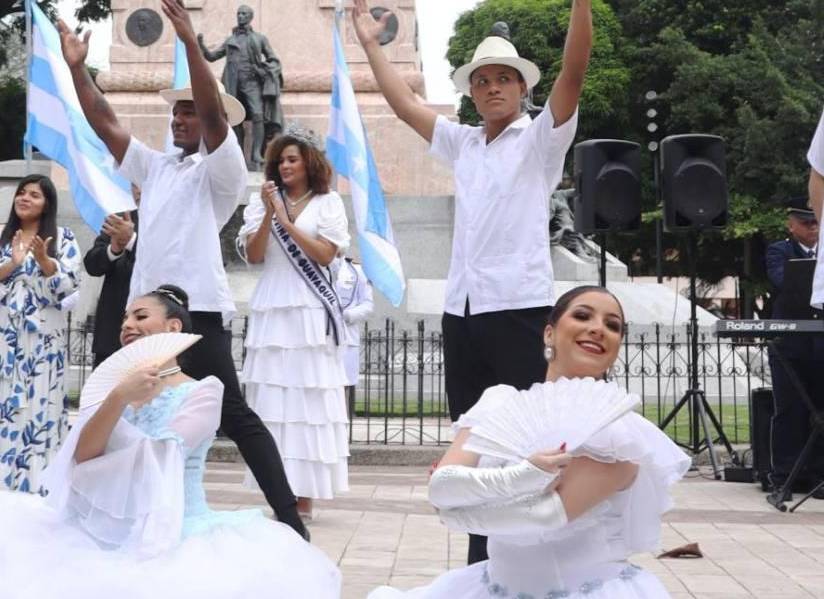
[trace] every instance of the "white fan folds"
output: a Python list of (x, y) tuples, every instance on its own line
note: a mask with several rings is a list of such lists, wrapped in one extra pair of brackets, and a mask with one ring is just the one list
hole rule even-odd
[(82, 389), (79, 408), (83, 412), (102, 403), (111, 391), (116, 386), (125, 378), (139, 369), (154, 365), (161, 366), (187, 349), (200, 339), (202, 335), (174, 332), (165, 332), (142, 337), (123, 347), (100, 364), (92, 373)]
[(528, 390), (513, 393), (490, 407), (479, 421), (473, 424), (464, 449), (483, 455), (508, 461), (519, 461), (539, 451), (559, 448), (562, 443), (566, 443), (566, 452), (573, 452), (599, 431), (632, 410), (641, 401), (637, 395), (628, 393), (616, 383), (590, 378), (562, 378), (554, 382), (536, 383)]

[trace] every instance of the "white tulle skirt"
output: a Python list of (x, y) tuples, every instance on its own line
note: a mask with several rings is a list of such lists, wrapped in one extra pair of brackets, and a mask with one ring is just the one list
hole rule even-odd
[[(262, 279), (250, 305), (249, 329), (246, 342), (247, 352), (242, 374), (248, 403), (261, 418), (277, 443), (290, 485), (296, 496), (331, 500), (334, 495), (348, 490), (348, 420), (344, 388), (347, 382), (343, 356), (345, 346), (335, 346), (327, 332), (326, 314), (322, 307), (312, 305), (300, 290), (283, 290), (283, 280), (280, 287), (273, 287), (268, 279)], [(256, 488), (254, 479), (248, 471), (244, 481), (248, 487)], [(305, 286), (301, 280), (296, 283)]]
[(607, 577), (594, 572), (590, 577), (586, 577), (573, 588), (566, 589), (547, 589), (540, 595), (521, 593), (516, 589), (508, 589), (491, 582), (486, 572), (488, 562), (480, 562), (469, 566), (448, 572), (435, 579), (432, 584), (407, 591), (403, 591), (384, 586), (376, 589), (368, 595), (368, 599), (488, 599), (492, 597), (518, 597), (538, 599), (665, 599), (670, 597), (669, 593), (654, 575), (631, 565), (622, 566), (617, 574)]
[(187, 537), (172, 551), (143, 561), (121, 551), (103, 549), (77, 527), (61, 520), (41, 498), (13, 492), (0, 492), (0, 596), (4, 599), (93, 599), (97, 598), (128, 599), (217, 599), (309, 597), (321, 599), (337, 599), (340, 595), (341, 579), (339, 570), (320, 550), (305, 542), (289, 526), (266, 519), (258, 512), (231, 512), (233, 523), (213, 525), (205, 532)]

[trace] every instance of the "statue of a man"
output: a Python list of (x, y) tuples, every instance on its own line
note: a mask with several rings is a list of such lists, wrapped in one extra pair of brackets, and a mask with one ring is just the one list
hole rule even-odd
[[(254, 170), (259, 170), (263, 160), (264, 139), (268, 136), (274, 136), (283, 129), (283, 115), (279, 97), (283, 85), (282, 66), (265, 35), (252, 30), (250, 24), (254, 16), (253, 8), (242, 4), (237, 11), (237, 26), (219, 48), (211, 52), (204, 44), (202, 34), (197, 35), (201, 50), (208, 61), (213, 62), (226, 56), (226, 63), (222, 77), (222, 82), (227, 92), (242, 102), (246, 108), (247, 118), (251, 119), (253, 127), (253, 141), (249, 163)], [(243, 130), (241, 124), (235, 128), (240, 142), (243, 147)]]

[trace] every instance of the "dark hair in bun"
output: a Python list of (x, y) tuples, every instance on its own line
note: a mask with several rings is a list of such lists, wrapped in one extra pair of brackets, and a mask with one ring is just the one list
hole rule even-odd
[(182, 323), (182, 332), (187, 333), (192, 332), (192, 326), (191, 317), (188, 310), (189, 306), (188, 295), (183, 289), (175, 285), (169, 284), (164, 284), (146, 295), (154, 298), (164, 306), (167, 319), (179, 319)]

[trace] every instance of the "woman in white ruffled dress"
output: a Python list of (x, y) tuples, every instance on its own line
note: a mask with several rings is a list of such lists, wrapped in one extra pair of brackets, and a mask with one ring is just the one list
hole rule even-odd
[[(244, 223), (238, 235), (238, 248), (249, 264), (263, 264), (262, 274), (249, 303), (249, 323), (246, 341), (247, 352), (242, 373), (248, 403), (262, 419), (277, 443), (290, 485), (298, 500), (298, 511), (306, 519), (312, 519), (312, 498), (331, 499), (337, 493), (348, 490), (348, 421), (344, 390), (346, 379), (343, 360), (344, 332), (340, 330), (336, 339), (325, 308), (272, 233), (273, 219), (281, 224), (291, 239), (321, 271), (325, 281), (335, 281), (335, 276), (328, 269), (337, 255), (349, 246), (348, 223), (343, 202), (337, 193), (330, 190), (331, 169), (313, 133), (295, 126), (290, 126), (267, 147), (265, 159), (266, 182), (244, 211)], [(254, 487), (254, 480), (247, 475), (247, 484)]]
[[(579, 287), (563, 295), (556, 304), (545, 332), (548, 381), (521, 392), (504, 385), (489, 388), (476, 405), (456, 422), (456, 438), (430, 481), (429, 495), (443, 522), (452, 530), (488, 535), (488, 560), (445, 573), (426, 586), (405, 592), (381, 586), (370, 594), (369, 599), (422, 598), (474, 599), (504, 597), (523, 599), (654, 599), (670, 597), (658, 578), (629, 562), (630, 555), (656, 549), (660, 539), (661, 515), (672, 506), (668, 489), (687, 471), (691, 459), (651, 423), (632, 410), (586, 438), (576, 440), (577, 447), (567, 454), (564, 447), (594, 418), (590, 407), (604, 402), (604, 396), (626, 399), (626, 393), (616, 384), (602, 380), (618, 356), (624, 331), (624, 315), (617, 298), (601, 287)], [(480, 431), (494, 429), (499, 421), (511, 421), (513, 406), (527, 406), (534, 400), (559, 408), (557, 421), (541, 423), (539, 439), (548, 447), (521, 460), (492, 458)]]
[[(220, 421), (223, 383), (211, 376), (199, 381), (184, 376), (174, 361), (139, 370), (116, 385), (97, 409), (81, 415), (44, 475), (47, 498), (0, 491), (0, 595), (5, 599), (52, 598), (71, 599), (113, 598), (122, 599), (201, 599), (306, 597), (336, 599), (340, 593), (340, 572), (321, 551), (307, 543), (290, 526), (266, 518), (258, 509), (216, 513), (208, 508), (202, 483), (206, 455)], [(185, 292), (173, 286), (165, 286), (132, 302), (127, 310), (120, 339), (124, 346), (148, 334), (185, 331), (190, 325)]]

